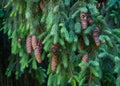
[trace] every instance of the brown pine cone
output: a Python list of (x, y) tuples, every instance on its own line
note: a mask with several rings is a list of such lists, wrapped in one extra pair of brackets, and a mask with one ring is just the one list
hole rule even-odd
[(38, 63), (41, 63), (42, 62), (41, 57), (40, 49), (39, 46), (36, 46), (35, 50), (34, 51), (35, 57)]
[(37, 45), (37, 40), (36, 35), (33, 35), (32, 38), (32, 46), (34, 50), (35, 50), (35, 49)]
[(82, 29), (86, 29), (87, 27), (87, 17), (85, 12), (81, 12), (80, 15), (80, 20), (82, 27)]
[(38, 39), (38, 43), (37, 44), (40, 48), (41, 51), (42, 49), (42, 45), (43, 47), (42, 40), (43, 39)]
[(87, 62), (88, 60), (88, 53), (85, 53), (82, 58), (82, 62)]
[(53, 73), (56, 69), (57, 65), (57, 57), (58, 59), (57, 55), (55, 55), (53, 54), (52, 58), (51, 62), (52, 60), (51, 65), (51, 69)]
[(99, 33), (99, 28), (97, 26), (93, 31), (93, 38), (95, 42), (96, 46), (100, 46)]
[(31, 40), (31, 36), (27, 36), (26, 41), (26, 50), (28, 54), (29, 52), (29, 55), (32, 51), (32, 45)]
[(84, 48), (84, 42), (82, 38), (79, 38), (80, 44), (80, 49), (83, 50)]
[[(87, 62), (88, 60), (88, 53), (85, 53), (83, 56), (81, 61), (83, 62)], [(81, 69), (84, 69), (86, 67), (83, 65), (82, 64)]]
[(91, 17), (91, 13), (87, 12), (89, 13), (86, 13), (87, 16), (87, 20), (88, 24), (91, 24), (89, 25), (93, 24), (93, 21)]
[(45, 11), (44, 2), (46, 0), (42, 1), (44, 0), (41, 0), (39, 4), (40, 9), (43, 11)]
[(53, 44), (52, 47), (51, 51), (50, 49), (51, 53), (56, 54), (57, 54), (57, 53), (59, 49), (59, 44)]

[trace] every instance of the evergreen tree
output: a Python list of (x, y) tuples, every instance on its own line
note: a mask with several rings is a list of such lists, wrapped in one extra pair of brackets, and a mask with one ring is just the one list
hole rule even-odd
[[(17, 77), (18, 77), (25, 72), (26, 69), (29, 72), (35, 70), (36, 72), (36, 77), (40, 83), (44, 83), (46, 77), (48, 77), (47, 85), (50, 86), (97, 86), (120, 86), (120, 45), (120, 21), (119, 23), (120, 17), (120, 0), (97, 0), (99, 1), (93, 0), (8, 0), (7, 6), (6, 4), (4, 8), (9, 10), (10, 14), (6, 14), (8, 15), (4, 22), (4, 27), (2, 28), (8, 35), (11, 40), (11, 49), (13, 57), (11, 57), (10, 63), (6, 72), (9, 77), (14, 70)], [(48, 62), (47, 68), (44, 67), (46, 58), (47, 58)], [(11, 67), (12, 64), (16, 64)]]

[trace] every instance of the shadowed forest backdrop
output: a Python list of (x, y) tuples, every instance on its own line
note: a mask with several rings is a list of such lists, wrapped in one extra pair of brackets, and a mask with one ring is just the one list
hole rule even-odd
[(0, 86), (120, 86), (120, 9), (120, 0), (0, 0)]

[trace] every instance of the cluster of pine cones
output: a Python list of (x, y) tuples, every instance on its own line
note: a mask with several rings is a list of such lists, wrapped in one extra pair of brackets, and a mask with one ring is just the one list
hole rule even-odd
[(32, 48), (34, 50), (34, 54), (36, 59), (38, 63), (41, 63), (42, 61), (41, 57), (42, 49), (42, 39), (37, 39), (36, 35), (30, 36), (29, 34), (26, 39), (26, 50), (28, 54), (31, 54), (32, 52)]
[[(88, 25), (92, 25), (93, 23), (93, 21), (90, 13), (81, 12), (80, 15), (80, 19), (81, 25), (83, 30), (86, 30), (88, 26)], [(98, 27), (95, 27), (93, 31), (92, 32), (92, 36), (96, 45), (96, 46), (100, 46), (100, 42), (99, 38), (100, 32)], [(80, 47), (83, 51), (84, 47), (84, 42), (82, 38), (81, 37), (79, 38), (80, 42)], [(82, 62), (86, 62), (88, 59), (88, 53), (85, 53), (82, 58)]]
[[(32, 52), (32, 50), (34, 50), (34, 54), (36, 59), (38, 63), (41, 63), (42, 61), (41, 56), (43, 44), (42, 46), (42, 39), (37, 39), (36, 35), (30, 36), (29, 34), (26, 39), (26, 50), (28, 54), (31, 54)], [(54, 72), (56, 70), (58, 58), (58, 53), (57, 55), (59, 48), (59, 44), (53, 44), (51, 50), (50, 51), (52, 55), (51, 64), (51, 70)]]
[(91, 14), (89, 13), (81, 12), (80, 15), (80, 20), (82, 27), (83, 30), (87, 28), (88, 24), (91, 24), (89, 25), (93, 24), (93, 19), (92, 21)]
[[(26, 39), (26, 50), (28, 54), (31, 54), (32, 52), (32, 50), (34, 50), (34, 54), (36, 59), (38, 63), (41, 63), (42, 61), (41, 57), (42, 49), (42, 45), (43, 47), (42, 43), (42, 39), (37, 39), (36, 35), (31, 35), (33, 36), (28, 35)], [(53, 44), (51, 49), (50, 51), (52, 55), (51, 64), (51, 70), (54, 72), (56, 69), (58, 60), (58, 56), (59, 44)], [(86, 30), (88, 26), (93, 24), (93, 21), (90, 13), (81, 12), (80, 15), (80, 19), (81, 25), (83, 30)], [(92, 36), (96, 45), (96, 46), (100, 46), (99, 36), (100, 32), (98, 27), (95, 27), (92, 33)], [(85, 53), (82, 58), (82, 62), (87, 62), (88, 60), (88, 53)], [(80, 47), (83, 51), (84, 47), (84, 42), (82, 37), (80, 37)]]

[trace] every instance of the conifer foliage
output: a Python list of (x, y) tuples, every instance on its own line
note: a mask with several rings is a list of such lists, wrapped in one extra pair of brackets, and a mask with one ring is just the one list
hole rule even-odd
[[(21, 0), (8, 0), (8, 4), (4, 8), (10, 10), (10, 14), (5, 21), (4, 25), (5, 25), (3, 29), (8, 33), (9, 38), (12, 39), (12, 54), (16, 55), (20, 58), (16, 61), (20, 63), (20, 67), (19, 74), (24, 73), (25, 69), (29, 68), (30, 71), (32, 69), (37, 70), (39, 69), (41, 74), (38, 79), (43, 83), (47, 75), (49, 80), (47, 82), (48, 86), (93, 86), (120, 86), (120, 72), (119, 74), (120, 68), (120, 37), (119, 39), (120, 33), (120, 22), (119, 24), (120, 14), (119, 10), (120, 8), (120, 1), (118, 0), (78, 0)], [(43, 64), (44, 66), (46, 57), (48, 61), (48, 66), (46, 70), (47, 74), (44, 70)], [(7, 72), (11, 72), (9, 66)], [(21, 42), (18, 42), (19, 38), (21, 39)], [(23, 47), (26, 46), (26, 50), (25, 47)]]

